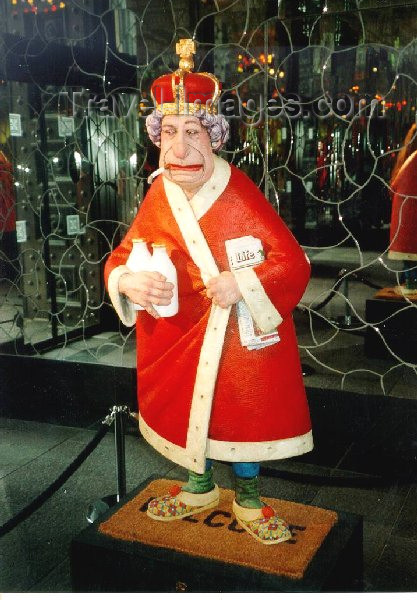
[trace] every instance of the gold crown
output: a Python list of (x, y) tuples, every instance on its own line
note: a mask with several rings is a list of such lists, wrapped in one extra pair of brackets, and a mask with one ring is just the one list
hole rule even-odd
[(217, 114), (217, 104), (220, 94), (221, 85), (219, 81), (213, 74), (205, 72), (199, 73), (192, 72), (194, 65), (193, 56), (196, 52), (196, 42), (191, 39), (180, 39), (176, 46), (176, 53), (180, 56), (179, 67), (175, 72), (161, 76), (154, 81), (151, 88), (151, 94), (156, 106), (164, 115), (171, 114), (191, 114), (203, 110), (211, 114)]

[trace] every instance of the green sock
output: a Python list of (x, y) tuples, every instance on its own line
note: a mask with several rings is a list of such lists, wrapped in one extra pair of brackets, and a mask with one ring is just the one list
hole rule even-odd
[(258, 483), (259, 483), (259, 479), (257, 476), (252, 478), (242, 478), (235, 476), (235, 484), (236, 500), (237, 504), (245, 508), (260, 508), (264, 505), (260, 499)]
[(192, 471), (188, 471), (189, 478), (188, 483), (184, 486), (182, 486), (182, 490), (187, 492), (199, 494), (205, 493), (210, 491), (214, 489), (213, 474), (213, 469), (211, 468), (203, 474), (198, 474)]

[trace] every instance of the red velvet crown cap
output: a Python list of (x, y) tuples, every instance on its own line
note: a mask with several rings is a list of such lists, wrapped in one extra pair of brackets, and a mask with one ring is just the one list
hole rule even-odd
[[(221, 86), (220, 81), (217, 87), (213, 77), (209, 74), (201, 73), (184, 73), (183, 79), (184, 95), (184, 99), (186, 103), (200, 102), (203, 106), (209, 101), (213, 102), (217, 91)], [(158, 78), (152, 83), (151, 92), (157, 105), (165, 103), (173, 103), (176, 101), (175, 86), (179, 86), (181, 79), (177, 73), (171, 73)]]
[(188, 39), (181, 39), (176, 45), (176, 51), (180, 58), (179, 67), (176, 71), (157, 78), (151, 86), (151, 93), (157, 108), (164, 114), (192, 114), (201, 110), (214, 114), (217, 112), (217, 102), (220, 95), (221, 84), (214, 74), (204, 72), (200, 73), (191, 72), (194, 67), (193, 56), (196, 51), (196, 44), (194, 40)]

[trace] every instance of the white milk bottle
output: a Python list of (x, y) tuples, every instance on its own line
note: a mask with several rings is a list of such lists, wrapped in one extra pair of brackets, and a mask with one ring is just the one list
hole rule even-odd
[[(145, 240), (141, 238), (133, 238), (132, 241), (133, 246), (130, 254), (126, 263), (126, 265), (131, 271), (135, 273), (141, 271), (151, 271), (150, 265), (152, 257), (148, 249), (147, 244)], [(144, 310), (143, 307), (138, 304), (133, 304), (135, 310)]]
[(178, 300), (178, 290), (177, 273), (175, 267), (168, 254), (165, 245), (161, 244), (152, 244), (153, 250), (152, 258), (151, 258), (149, 270), (158, 272), (165, 276), (168, 282), (172, 283), (174, 286), (173, 293), (173, 297), (170, 304), (166, 306), (159, 305), (154, 307), (161, 317), (170, 317), (176, 315), (179, 309)]

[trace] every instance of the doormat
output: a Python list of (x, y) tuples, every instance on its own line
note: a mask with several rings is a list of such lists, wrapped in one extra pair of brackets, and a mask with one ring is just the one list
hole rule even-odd
[(206, 512), (170, 522), (162, 522), (153, 520), (146, 515), (147, 505), (151, 499), (165, 494), (174, 484), (183, 485), (184, 482), (162, 479), (153, 481), (133, 499), (124, 505), (106, 521), (99, 526), (99, 531), (106, 535), (122, 540), (171, 549), (192, 555), (234, 564), (294, 579), (301, 579), (306, 569), (327, 535), (337, 520), (337, 513), (316, 507), (272, 498), (263, 499), (276, 510), (276, 514), (289, 524), (293, 536), (290, 540), (274, 545), (263, 545), (251, 537), (236, 521), (232, 511), (233, 491), (220, 488), (220, 501), (218, 506)]

